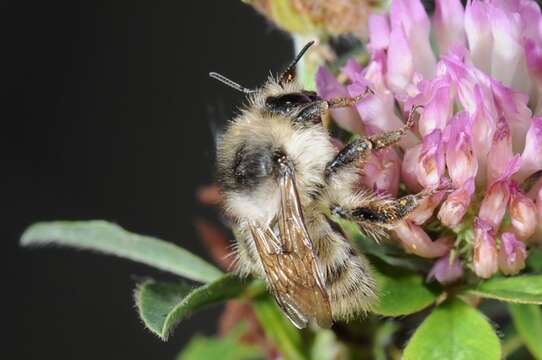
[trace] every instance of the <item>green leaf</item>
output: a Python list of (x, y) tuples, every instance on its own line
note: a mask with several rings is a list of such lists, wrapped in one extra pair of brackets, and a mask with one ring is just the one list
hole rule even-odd
[(417, 312), (431, 305), (436, 299), (439, 292), (436, 286), (426, 284), (424, 279), (421, 275), (411, 272), (395, 268), (383, 263), (377, 259), (371, 258), (371, 262), (373, 265), (373, 273), (376, 281), (379, 294), (379, 300), (373, 309), (375, 313), (386, 316), (397, 316), (406, 315)]
[(263, 328), (267, 337), (274, 343), (284, 359), (289, 360), (304, 360), (308, 358), (303, 351), (303, 346), (301, 334), (280, 311), (274, 301), (267, 295), (260, 296), (252, 300), (252, 305), (260, 324)]
[(96, 220), (92, 221), (63, 221), (38, 223), (31, 226), (22, 234), (21, 245), (26, 246), (41, 246), (53, 244), (98, 251), (107, 254), (122, 257), (135, 261), (197, 281), (204, 282), (212, 281), (222, 276), (222, 272), (212, 265), (182, 248), (170, 243), (152, 237), (139, 235), (129, 232), (117, 225), (103, 221)]
[(540, 306), (528, 304), (508, 304), (509, 311), (513, 320), (514, 325), (518, 333), (521, 337), (526, 346), (534, 357), (539, 360), (542, 360), (542, 314)]
[(147, 281), (139, 285), (135, 292), (135, 298), (137, 307), (141, 318), (148, 329), (160, 337), (161, 339), (166, 340), (172, 331), (179, 322), (189, 314), (194, 311), (210, 305), (216, 304), (228, 299), (236, 297), (243, 292), (247, 284), (239, 279), (229, 274), (211, 283), (195, 288), (185, 283), (158, 283), (151, 281)]
[(489, 298), (516, 303), (533, 304), (542, 304), (542, 275), (522, 275), (511, 277), (494, 277), (467, 289), (469, 293), (482, 297)]
[(529, 251), (528, 256), (526, 262), (528, 267), (532, 269), (535, 272), (542, 272), (542, 249), (532, 248)]
[(469, 360), (473, 359), (496, 360), (501, 359), (501, 350), (499, 340), (493, 329), (482, 314), (477, 310), (469, 306), (457, 298), (453, 298), (436, 307), (415, 332), (404, 351), (403, 360)]
[(369, 254), (378, 258), (387, 264), (395, 267), (399, 267), (415, 271), (421, 271), (428, 272), (431, 266), (431, 262), (418, 256), (406, 254), (401, 248), (385, 243), (378, 243), (373, 240), (368, 238), (361, 233), (358, 226), (353, 222), (342, 219), (338, 217), (334, 216), (332, 220), (338, 223), (347, 236), (347, 238), (365, 254)]
[(186, 346), (181, 353), (177, 356), (177, 360), (193, 360), (210, 359), (233, 360), (249, 360), (264, 359), (261, 349), (253, 345), (244, 344), (239, 341), (241, 333), (237, 328), (224, 337), (213, 337), (195, 336)]

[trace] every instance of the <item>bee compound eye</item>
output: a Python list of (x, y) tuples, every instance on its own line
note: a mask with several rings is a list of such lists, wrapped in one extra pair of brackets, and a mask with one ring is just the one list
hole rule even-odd
[(265, 104), (266, 108), (270, 111), (274, 113), (280, 113), (285, 114), (290, 112), (299, 106), (309, 103), (314, 102), (309, 95), (302, 92), (292, 93), (276, 96), (271, 96), (265, 99)]

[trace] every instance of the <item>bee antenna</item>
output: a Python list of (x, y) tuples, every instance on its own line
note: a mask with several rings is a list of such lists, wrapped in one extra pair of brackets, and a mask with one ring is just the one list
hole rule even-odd
[(250, 89), (246, 88), (230, 79), (218, 73), (214, 72), (210, 72), (209, 75), (211, 78), (215, 79), (224, 84), (238, 91), (246, 94), (250, 94), (255, 92), (255, 90)]
[(279, 84), (284, 84), (292, 80), (295, 75), (295, 68), (298, 62), (299, 62), (306, 52), (315, 42), (313, 39), (312, 41), (308, 42), (299, 52), (280, 77), (279, 82)]

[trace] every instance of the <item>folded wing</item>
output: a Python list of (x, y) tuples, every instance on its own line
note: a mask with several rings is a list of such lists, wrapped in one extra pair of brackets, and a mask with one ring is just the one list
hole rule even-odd
[(252, 222), (248, 225), (255, 242), (267, 279), (271, 291), (280, 307), (296, 327), (304, 328), (313, 317), (321, 327), (330, 327), (332, 323), (332, 317), (329, 299), (315, 252), (304, 222), (302, 210), (295, 183), (294, 172), (290, 170), (283, 173), (280, 178), (281, 200), (281, 210), (277, 218), (278, 234), (277, 236), (269, 224), (265, 225)]

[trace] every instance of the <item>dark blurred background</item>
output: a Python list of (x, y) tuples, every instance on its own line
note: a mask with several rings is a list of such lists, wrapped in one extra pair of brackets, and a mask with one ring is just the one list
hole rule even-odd
[(293, 50), (288, 37), (274, 29), (250, 8), (238, 0), (194, 1), (72, 1), (8, 1), (2, 3), (2, 58), (6, 62), (0, 82), (3, 102), (2, 128), (0, 132), (2, 233), (2, 278), (9, 286), (2, 286), (1, 297), (9, 302), (2, 309), (3, 344), (0, 349), (2, 359), (172, 359), (193, 334), (214, 334), (220, 309), (201, 312), (182, 322), (168, 342), (164, 343), (144, 328), (134, 308), (132, 293), (138, 278), (148, 276), (160, 279), (175, 279), (171, 275), (120, 259), (66, 249), (20, 249), (17, 239), (27, 226), (36, 221), (59, 219), (107, 219), (135, 232), (152, 235), (175, 243), (209, 259), (193, 228), (194, 217), (214, 215), (196, 203), (194, 193), (197, 188), (212, 181), (213, 167), (213, 139), (210, 123), (224, 123), (242, 99), (240, 95), (207, 77), (209, 70), (220, 71), (247, 86), (254, 86), (266, 78), (269, 70), (278, 71), (289, 61)]

